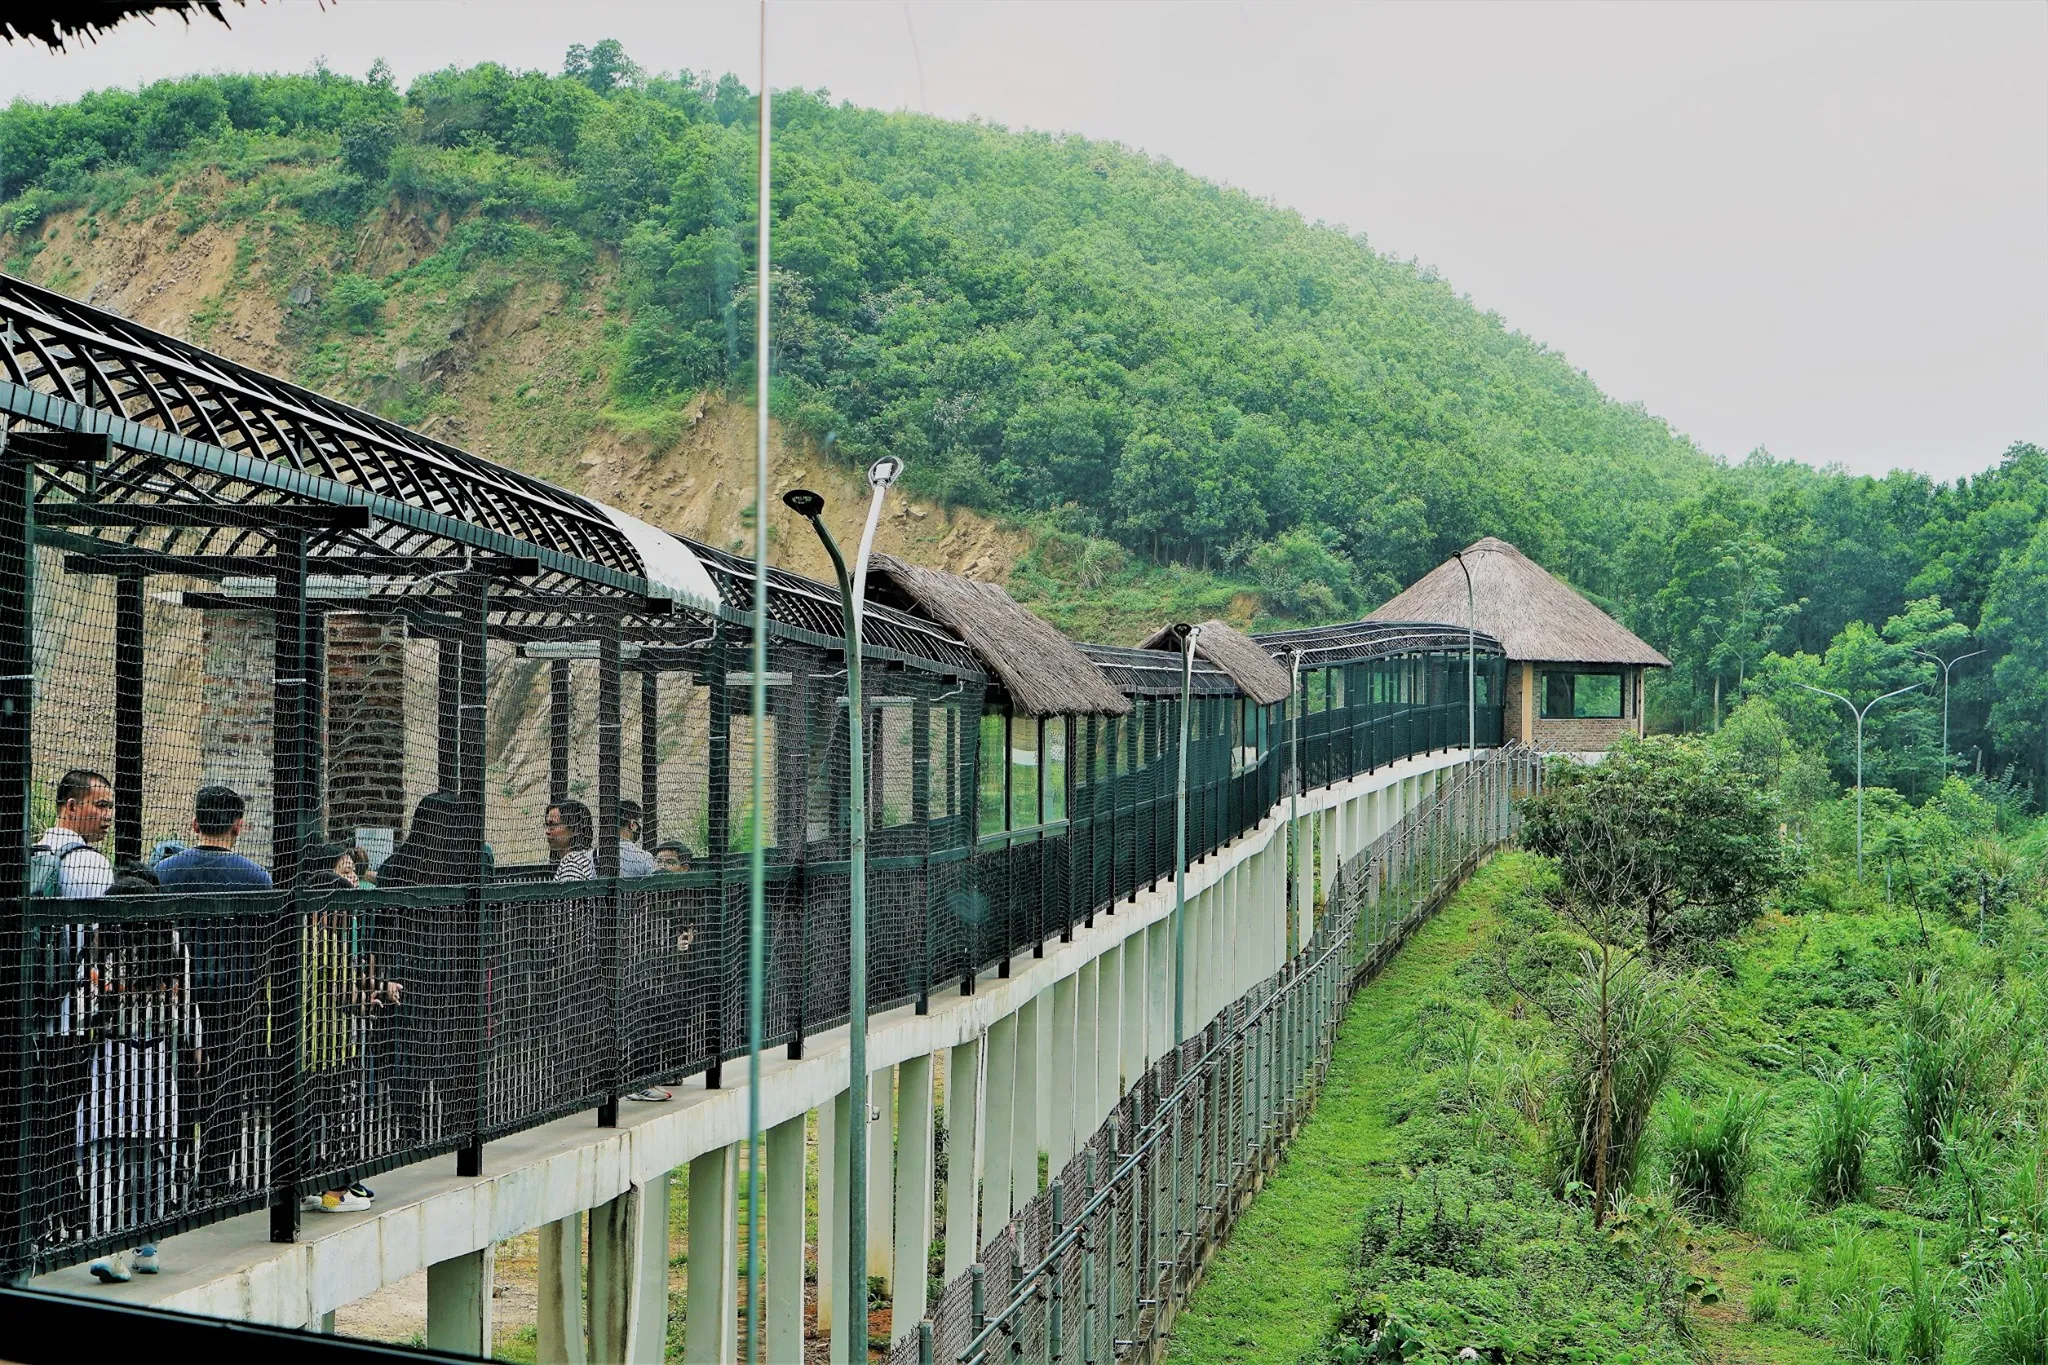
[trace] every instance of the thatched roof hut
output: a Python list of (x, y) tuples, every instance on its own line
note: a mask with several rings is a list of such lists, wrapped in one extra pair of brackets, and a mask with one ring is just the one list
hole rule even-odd
[[(1196, 653), (1229, 675), (1246, 695), (1261, 704), (1272, 704), (1287, 699), (1291, 691), (1291, 676), (1255, 641), (1218, 618), (1201, 623), (1196, 641)], [(1178, 652), (1180, 644), (1169, 628), (1163, 628), (1145, 641), (1140, 648)]]
[[(1509, 659), (1520, 661), (1669, 667), (1671, 661), (1506, 541), (1487, 536), (1462, 552), (1471, 574), (1476, 629), (1499, 639)], [(1466, 579), (1454, 557), (1364, 618), (1369, 621), (1465, 623), (1467, 615)]]
[(868, 591), (870, 600), (904, 608), (942, 624), (954, 632), (989, 666), (1021, 713), (1033, 716), (1072, 714), (1128, 715), (1131, 703), (1105, 679), (1099, 669), (1054, 627), (1027, 611), (999, 586), (916, 565), (879, 551), (870, 560)]

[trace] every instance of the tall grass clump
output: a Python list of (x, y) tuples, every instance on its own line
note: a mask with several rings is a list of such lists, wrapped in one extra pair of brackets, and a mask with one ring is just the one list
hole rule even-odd
[(1561, 1140), (1555, 1155), (1560, 1188), (1575, 1182), (1590, 1190), (1606, 1192), (1607, 1203), (1632, 1186), (1651, 1112), (1691, 1027), (1692, 1003), (1680, 981), (1637, 960), (1618, 961), (1586, 957), (1571, 1011), (1567, 1067), (1560, 1091), (1570, 1112), (1551, 1127)]
[(1901, 988), (1895, 1012), (1898, 1029), (1897, 1068), (1900, 1089), (1904, 1169), (1909, 1176), (1938, 1175), (1944, 1162), (1944, 1136), (1954, 1128), (1966, 1105), (1984, 1088), (1986, 1069), (1999, 1047), (2003, 1019), (1991, 994), (1980, 987), (1953, 990), (1932, 970), (1909, 979)]
[(1717, 1219), (1730, 1217), (1755, 1162), (1752, 1140), (1764, 1107), (1764, 1097), (1758, 1093), (1744, 1095), (1731, 1090), (1711, 1107), (1697, 1107), (1683, 1095), (1675, 1098), (1666, 1111), (1663, 1138), (1671, 1163), (1673, 1184), (1678, 1193), (1695, 1207)]
[(1924, 1238), (1916, 1237), (1909, 1248), (1908, 1271), (1904, 1305), (1899, 1315), (1897, 1357), (1905, 1365), (1939, 1365), (1945, 1354), (1952, 1323), (1948, 1308), (1939, 1287), (1929, 1274), (1925, 1263)]
[(1813, 1197), (1825, 1208), (1864, 1199), (1870, 1186), (1869, 1159), (1878, 1120), (1878, 1091), (1872, 1080), (1862, 1072), (1846, 1066), (1832, 1075), (1822, 1075), (1823, 1095), (1815, 1109), (1809, 1139), (1808, 1172)]
[(1976, 1304), (1976, 1329), (1968, 1358), (1972, 1365), (2048, 1365), (2048, 1255), (2036, 1250), (2008, 1258), (2002, 1280), (1988, 1289)]

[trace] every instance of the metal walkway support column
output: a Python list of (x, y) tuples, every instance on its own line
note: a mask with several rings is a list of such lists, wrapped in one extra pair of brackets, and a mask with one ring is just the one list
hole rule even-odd
[(1013, 1125), (1016, 1094), (1017, 1015), (1011, 1013), (993, 1022), (986, 1035), (987, 1051), (983, 1133), (985, 1144), (982, 1185), (981, 1239), (984, 1246), (1000, 1234), (1009, 1219), (1011, 1208), (1012, 1164), (1015, 1158)]
[(800, 1115), (770, 1128), (767, 1135), (766, 1210), (766, 1257), (763, 1264), (766, 1289), (764, 1312), (765, 1361), (801, 1361), (804, 1356), (805, 1147), (806, 1116)]
[(980, 1244), (977, 1235), (977, 1158), (979, 1154), (980, 1066), (981, 1042), (978, 1038), (950, 1048), (947, 1058), (945, 1076), (948, 1156), (946, 1196), (947, 1222), (944, 1276), (948, 1283), (966, 1272), (978, 1256)]
[(546, 1224), (539, 1229), (539, 1254), (536, 1353), (537, 1365), (583, 1365), (586, 1360), (582, 1274), (584, 1217), (581, 1212)]
[[(739, 1143), (695, 1157), (688, 1165), (690, 1254), (687, 1265), (685, 1362), (689, 1365), (728, 1365), (737, 1360), (737, 1220), (736, 1179), (740, 1158)], [(657, 1365), (664, 1359), (659, 1346), (648, 1358)]]
[(896, 1070), (892, 1065), (870, 1072), (868, 1093), (871, 1112), (867, 1143), (868, 1199), (867, 1273), (872, 1278), (880, 1278), (884, 1294), (894, 1294), (893, 1223), (893, 1179), (895, 1163), (894, 1123)]
[(933, 1065), (930, 1053), (907, 1059), (897, 1067), (897, 1099), (898, 1107), (892, 1336), (899, 1340), (914, 1331), (926, 1312), (928, 1254), (933, 1231), (934, 1169)]
[(426, 1344), (429, 1349), (473, 1356), (489, 1356), (493, 1343), (492, 1320), (494, 1247), (480, 1249), (429, 1265)]

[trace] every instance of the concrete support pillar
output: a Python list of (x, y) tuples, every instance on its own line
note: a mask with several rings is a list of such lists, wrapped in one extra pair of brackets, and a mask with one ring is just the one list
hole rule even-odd
[(1176, 1040), (1171, 1037), (1172, 963), (1171, 923), (1167, 918), (1154, 922), (1147, 932), (1150, 941), (1148, 994), (1150, 1001), (1150, 1024), (1148, 1030), (1148, 1059), (1153, 1062), (1171, 1052)]
[(1037, 998), (1035, 1006), (1035, 1025), (1036, 1055), (1032, 1099), (1035, 1128), (1033, 1149), (1053, 1155), (1053, 1168), (1057, 1169), (1059, 1162), (1053, 1150), (1057, 1144), (1052, 1121), (1053, 1064), (1054, 1052), (1052, 1036), (1054, 997), (1052, 991), (1043, 991)]
[(1148, 1003), (1146, 987), (1147, 940), (1141, 931), (1125, 939), (1122, 955), (1122, 994), (1123, 1013), (1120, 1031), (1120, 1080), (1118, 1096), (1135, 1084), (1146, 1068), (1146, 1037), (1145, 1020)]
[(804, 1295), (806, 1119), (802, 1114), (770, 1129), (767, 1135), (765, 1224), (767, 1240), (763, 1261), (765, 1296), (762, 1315), (766, 1361), (802, 1361), (804, 1354)]
[[(688, 1365), (724, 1365), (737, 1359), (737, 1222), (736, 1177), (741, 1148), (738, 1143), (694, 1158), (688, 1165), (690, 1255), (687, 1266), (686, 1307), (687, 1323), (684, 1358)], [(660, 1365), (662, 1355), (658, 1345), (650, 1358), (654, 1365)]]
[(1092, 1056), (1086, 1059), (1094, 1065), (1093, 1103), (1076, 1152), (1104, 1121), (1120, 1094), (1123, 957), (1124, 948), (1120, 945), (1099, 957), (1098, 1002), (1097, 1025)]
[(1037, 997), (1024, 1002), (1016, 1016), (1015, 1098), (1013, 1107), (1012, 1170), (1014, 1192), (1010, 1207), (1013, 1212), (1023, 1207), (1038, 1192), (1039, 1114), (1037, 1099), (1039, 1092), (1040, 1024), (1046, 1012)]
[(321, 1334), (330, 1335), (336, 1335), (336, 1313), (333, 1309), (321, 1315), (316, 1324), (309, 1325), (310, 1330), (315, 1330)]
[(1079, 1059), (1086, 1054), (1080, 1049), (1077, 1016), (1079, 973), (1059, 978), (1053, 987), (1051, 1014), (1052, 1056), (1050, 1071), (1055, 1079), (1050, 1096), (1050, 1116), (1053, 1139), (1049, 1149), (1054, 1167), (1059, 1168), (1076, 1153), (1084, 1131), (1074, 1088), (1067, 1080), (1078, 1071)]
[(948, 1283), (969, 1269), (978, 1254), (977, 1161), (982, 1144), (979, 1139), (980, 1098), (979, 1073), (981, 1042), (977, 1039), (950, 1048), (946, 1064), (947, 1139), (948, 1143), (947, 1232), (944, 1275)]
[(1099, 1042), (1101, 959), (1085, 962), (1076, 974), (1076, 1063), (1065, 1079), (1072, 1094), (1071, 1145), (1077, 1152), (1093, 1131), (1094, 1123), (1091, 1117), (1097, 1109), (1096, 1083), (1097, 1075), (1093, 1062)]
[(583, 1365), (586, 1360), (582, 1272), (584, 1219), (581, 1213), (548, 1223), (539, 1228), (539, 1251), (536, 1356), (539, 1365)]
[(869, 1095), (872, 1114), (868, 1131), (868, 1212), (867, 1271), (870, 1277), (881, 1277), (884, 1293), (893, 1293), (893, 1211), (895, 1084), (895, 1067), (885, 1067), (870, 1074)]
[[(588, 1299), (590, 1356), (593, 1360), (631, 1365), (662, 1365), (666, 1344), (668, 1245), (668, 1178), (666, 1173), (645, 1185), (635, 1186), (590, 1212)], [(707, 1227), (702, 1252), (693, 1243), (693, 1274), (699, 1255), (717, 1261), (721, 1242)], [(723, 1264), (730, 1272), (732, 1219), (728, 1216)], [(725, 1356), (690, 1356), (691, 1360), (725, 1360)]]
[(1335, 874), (1337, 865), (1336, 838), (1336, 811), (1332, 808), (1320, 812), (1318, 822), (1321, 845), (1317, 881), (1317, 894), (1319, 899), (1327, 899)]
[(494, 1246), (429, 1265), (426, 1343), (429, 1349), (474, 1356), (490, 1355), (493, 1341), (492, 1318)]
[(932, 1057), (928, 1054), (905, 1060), (897, 1069), (898, 1113), (893, 1308), (893, 1336), (899, 1340), (913, 1333), (926, 1312), (928, 1254), (933, 1230), (934, 1169), (933, 1074)]
[(847, 1293), (844, 1282), (850, 1246), (849, 1209), (850, 1106), (847, 1092), (841, 1091), (829, 1107), (820, 1107), (819, 1177), (820, 1181), (817, 1298), (819, 1331), (831, 1331), (831, 1359), (835, 1365), (847, 1365), (851, 1354), (849, 1327), (838, 1301)]
[(983, 1246), (1000, 1234), (1009, 1220), (1013, 1162), (1015, 1155), (1014, 1122), (1017, 1081), (1017, 1015), (1011, 1014), (994, 1021), (986, 1035), (986, 1086), (983, 1109), (984, 1154), (982, 1180), (981, 1238)]
[(1296, 945), (1305, 945), (1312, 936), (1314, 927), (1314, 889), (1312, 852), (1309, 845), (1312, 817), (1307, 816), (1289, 822), (1290, 853), (1293, 863), (1294, 908), (1296, 920)]

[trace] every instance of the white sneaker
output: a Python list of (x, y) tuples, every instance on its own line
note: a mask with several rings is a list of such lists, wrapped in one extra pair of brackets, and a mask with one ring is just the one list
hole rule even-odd
[(132, 1260), (133, 1270), (137, 1273), (149, 1275), (158, 1274), (160, 1269), (157, 1249), (154, 1244), (145, 1244), (134, 1252)]
[(128, 1283), (132, 1277), (127, 1252), (116, 1252), (91, 1262), (87, 1269), (103, 1283)]
[(371, 1201), (348, 1191), (328, 1191), (321, 1195), (315, 1207), (320, 1211), (328, 1213), (340, 1213), (366, 1211), (372, 1207)]

